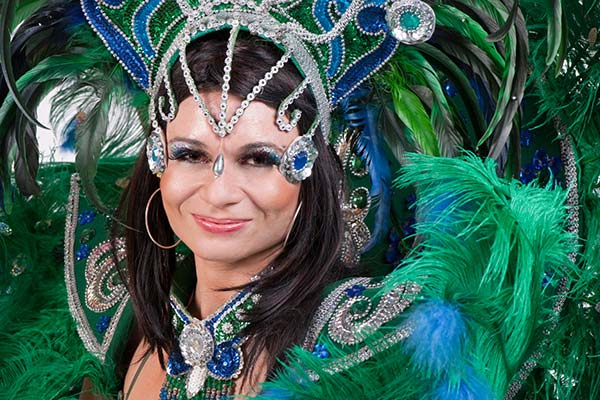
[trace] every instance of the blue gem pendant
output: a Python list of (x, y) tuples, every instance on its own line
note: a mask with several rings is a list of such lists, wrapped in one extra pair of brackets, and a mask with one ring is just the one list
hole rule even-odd
[(386, 19), (391, 33), (396, 39), (405, 44), (412, 45), (424, 42), (430, 39), (435, 29), (436, 20), (434, 11), (429, 5), (422, 1), (418, 0), (402, 0), (393, 2), (390, 8), (387, 12)]
[(311, 135), (303, 135), (295, 139), (288, 147), (283, 155), (279, 168), (281, 174), (285, 177), (287, 181), (293, 184), (298, 183), (307, 178), (311, 175), (313, 166), (318, 154)]

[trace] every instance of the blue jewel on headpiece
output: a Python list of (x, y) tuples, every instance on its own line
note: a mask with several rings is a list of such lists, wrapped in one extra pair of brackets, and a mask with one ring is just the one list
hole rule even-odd
[(308, 160), (308, 155), (306, 151), (302, 151), (298, 153), (297, 153), (294, 158), (294, 167), (297, 171), (301, 170), (305, 167)]
[(295, 139), (286, 150), (282, 157), (279, 169), (283, 176), (291, 183), (298, 183), (305, 179), (311, 175), (313, 166), (318, 153), (311, 136), (304, 135)]
[(346, 293), (348, 297), (356, 297), (361, 296), (366, 288), (364, 285), (354, 285), (346, 289)]

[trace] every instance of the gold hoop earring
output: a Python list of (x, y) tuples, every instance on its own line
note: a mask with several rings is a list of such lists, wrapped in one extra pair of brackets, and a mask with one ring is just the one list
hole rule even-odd
[(285, 238), (283, 248), (285, 248), (287, 244), (288, 240), (294, 225), (298, 215), (299, 215), (300, 210), (302, 205), (302, 201), (301, 200), (297, 208), (290, 224), (289, 227), (288, 231)]
[(173, 245), (167, 246), (161, 244), (156, 241), (150, 232), (149, 228), (148, 219), (148, 214), (151, 202), (155, 195), (160, 191), (160, 187), (153, 192), (148, 201), (145, 210), (145, 226), (147, 234), (151, 241), (157, 246), (162, 249), (168, 250), (171, 249), (175, 248), (181, 242), (181, 238), (175, 243)]

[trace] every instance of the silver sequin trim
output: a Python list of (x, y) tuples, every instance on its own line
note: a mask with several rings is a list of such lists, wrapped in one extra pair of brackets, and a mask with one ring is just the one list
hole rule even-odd
[[(556, 327), (565, 302), (569, 288), (569, 281), (567, 277), (563, 277), (559, 282), (556, 292), (556, 298), (553, 309), (549, 326), (544, 332), (544, 336), (542, 340), (527, 360), (520, 368), (510, 385), (505, 394), (505, 400), (513, 400), (521, 390), (523, 383), (529, 376), (538, 364), (546, 349), (549, 344), (549, 337)], [(566, 184), (569, 189), (567, 196), (567, 204), (569, 208), (569, 222), (567, 229), (570, 233), (578, 234), (579, 228), (578, 192), (577, 169), (570, 136), (566, 136), (560, 140), (561, 158), (564, 164), (565, 172)], [(559, 120), (555, 123), (559, 135), (562, 128)], [(575, 264), (576, 259), (576, 254), (572, 252), (569, 256)]]
[(347, 289), (355, 285), (366, 285), (370, 279), (363, 277), (351, 279), (341, 284), (330, 293), (320, 305), (315, 314), (305, 337), (302, 347), (307, 350), (311, 351), (313, 348), (320, 333), (323, 329), (334, 313), (342, 297)]
[(86, 316), (84, 309), (77, 292), (74, 251), (75, 235), (78, 219), (79, 194), (80, 190), (78, 173), (71, 176), (71, 184), (67, 207), (67, 214), (65, 226), (65, 245), (64, 250), (65, 278), (68, 300), (69, 309), (76, 323), (78, 333), (86, 349), (97, 357), (101, 362), (105, 361), (106, 354), (114, 335), (117, 326), (121, 316), (129, 299), (129, 295), (125, 294), (112, 318), (103, 338), (103, 342), (99, 343)]

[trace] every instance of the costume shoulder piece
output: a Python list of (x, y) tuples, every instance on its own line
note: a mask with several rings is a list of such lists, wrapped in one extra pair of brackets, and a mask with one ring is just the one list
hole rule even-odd
[[(77, 252), (81, 244), (83, 230), (92, 227), (99, 229), (101, 224), (96, 225), (103, 217), (97, 216), (85, 224), (79, 224), (78, 218), (83, 214), (90, 216), (85, 198), (80, 199), (74, 184), (68, 205), (72, 166), (68, 165), (49, 164), (40, 169), (39, 178), (43, 189), (38, 197), (13, 196), (13, 213), (0, 217), (0, 258), (4, 267), (4, 260), (9, 261), (10, 269), (0, 274), (0, 344), (0, 392), (3, 399), (29, 399), (78, 398), (84, 377), (90, 378), (96, 390), (108, 398), (118, 392), (118, 384), (114, 374), (114, 365), (108, 356), (101, 362), (97, 353), (90, 353), (78, 335), (78, 325), (70, 310), (78, 303), (68, 301), (68, 290), (73, 294), (72, 288), (85, 289), (85, 260), (77, 260)], [(64, 230), (66, 214), (73, 223), (72, 230), (67, 229), (67, 241), (71, 247), (77, 246), (67, 276), (72, 272), (73, 280), (67, 279), (73, 286), (67, 290), (65, 286), (64, 265)], [(109, 192), (115, 190), (115, 167), (111, 165), (110, 172), (102, 165), (98, 181)], [(98, 321), (91, 319), (90, 315), (82, 314), (86, 323), (92, 324), (92, 330)], [(90, 236), (88, 243), (91, 250), (98, 244)], [(70, 298), (79, 302), (79, 296)], [(98, 231), (96, 241), (100, 240)]]
[[(419, 285), (411, 282), (403, 283), (382, 294), (381, 290), (384, 285), (383, 280), (360, 277), (347, 280), (335, 287), (327, 296), (318, 309), (304, 341), (303, 348), (312, 350), (313, 354), (322, 359), (328, 358), (332, 352), (341, 354), (351, 349), (349, 353), (344, 355), (342, 359), (333, 360), (326, 370), (332, 372), (338, 372), (360, 363), (372, 357), (374, 353), (382, 351), (407, 337), (411, 327), (398, 323), (402, 318), (402, 314), (414, 300), (421, 289)], [(391, 323), (396, 327), (379, 339), (378, 346), (374, 347), (369, 338), (375, 331)]]
[(77, 330), (87, 350), (104, 362), (109, 353), (114, 353), (124, 341), (114, 340), (115, 337), (127, 337), (132, 321), (132, 312), (126, 287), (121, 278), (119, 271), (125, 258), (125, 243), (123, 238), (107, 239), (110, 219), (92, 207), (86, 198), (80, 195), (79, 174), (72, 174), (65, 230), (65, 276), (70, 311), (77, 324)]
[(328, 295), (317, 313), (304, 345), (293, 350), (288, 364), (277, 378), (265, 385), (264, 399), (342, 398), (347, 399), (488, 399), (515, 398), (523, 381), (548, 350), (549, 336), (554, 328), (565, 297), (564, 281), (573, 270), (574, 240), (567, 228), (567, 208), (564, 204), (566, 192), (498, 179), (493, 161), (483, 162), (472, 156), (461, 159), (447, 159), (414, 155), (410, 157), (397, 184), (415, 186), (419, 194), (416, 205), (419, 222), (416, 226), (419, 246), (393, 272), (380, 281), (356, 277), (339, 285)]

